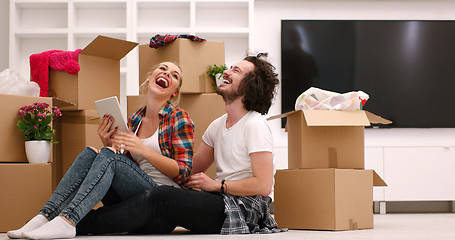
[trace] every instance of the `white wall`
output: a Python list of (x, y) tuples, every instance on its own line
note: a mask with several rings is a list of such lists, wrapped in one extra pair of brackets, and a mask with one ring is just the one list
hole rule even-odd
[(8, 51), (9, 47), (9, 0), (0, 0), (0, 71), (1, 71), (9, 67), (9, 55)]
[[(354, 0), (348, 1), (338, 0), (256, 0), (255, 5), (253, 29), (251, 40), (252, 50), (268, 52), (272, 63), (276, 66), (279, 74), (281, 70), (280, 41), (280, 30), (281, 19), (398, 19), (455, 20), (455, 0), (438, 1), (406, 0), (397, 1), (391, 0)], [(422, 145), (455, 146), (455, 129), (366, 129), (366, 146), (399, 145), (410, 145), (417, 146)], [(9, 0), (0, 0), (0, 47), (0, 71), (8, 67), (9, 31)], [(275, 149), (277, 157), (277, 168), (287, 168), (287, 137), (285, 131), (281, 129), (279, 120), (274, 120), (270, 122), (275, 138)], [(281, 94), (278, 94), (275, 102), (270, 111), (269, 116), (279, 114), (281, 110), (280, 106)]]
[[(335, 0), (305, 0), (301, 1), (293, 0), (282, 1), (262, 0), (255, 0), (255, 19), (251, 41), (253, 50), (268, 52), (271, 61), (280, 73), (281, 69), (280, 39), (281, 19), (358, 19), (411, 20), (455, 20), (455, 1), (421, 1), (403, 0), (399, 1), (387, 0), (369, 1), (353, 0), (349, 1)], [(441, 146), (455, 146), (455, 129), (366, 129), (365, 142), (366, 146), (399, 145), (425, 146), (437, 144)], [(287, 168), (287, 137), (285, 131), (281, 129), (279, 120), (270, 121), (275, 140), (275, 148), (277, 156), (277, 168)], [(282, 97), (280, 93), (270, 111), (269, 115), (279, 114), (281, 110), (280, 103)]]

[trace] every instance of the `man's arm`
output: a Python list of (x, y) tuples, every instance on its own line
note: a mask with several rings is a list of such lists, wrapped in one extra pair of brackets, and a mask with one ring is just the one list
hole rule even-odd
[(271, 192), (273, 181), (273, 154), (270, 152), (256, 152), (250, 154), (253, 176), (242, 180), (230, 181), (225, 181), (225, 193), (233, 195), (241, 196), (258, 195), (268, 196)]
[[(255, 152), (250, 154), (253, 176), (245, 179), (232, 181), (225, 181), (224, 189), (225, 193), (238, 196), (261, 195), (266, 196), (270, 194), (273, 182), (273, 156), (272, 152)], [(191, 175), (189, 180), (186, 186), (192, 188), (198, 188), (206, 191), (215, 192), (220, 192), (221, 188), (221, 182), (212, 179), (202, 172)]]

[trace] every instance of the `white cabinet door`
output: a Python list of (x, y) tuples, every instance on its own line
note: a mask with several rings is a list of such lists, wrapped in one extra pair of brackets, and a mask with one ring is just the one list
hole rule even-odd
[[(365, 169), (373, 169), (387, 184), (387, 180), (384, 177), (384, 164), (383, 151), (383, 147), (365, 147)], [(373, 190), (373, 201), (385, 201), (384, 190), (385, 187), (374, 187)]]
[(453, 172), (455, 168), (455, 149), (442, 147), (384, 147), (385, 173), (386, 181), (388, 186), (385, 190), (385, 197), (386, 201), (420, 201), (455, 200), (455, 175)]

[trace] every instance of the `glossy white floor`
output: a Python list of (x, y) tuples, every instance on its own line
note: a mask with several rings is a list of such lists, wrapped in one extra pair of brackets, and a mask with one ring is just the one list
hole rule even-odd
[[(277, 240), (303, 239), (308, 240), (327, 240), (331, 239), (342, 240), (383, 240), (401, 240), (405, 239), (420, 240), (451, 240), (455, 239), (455, 213), (445, 213), (443, 214), (388, 214), (382, 215), (374, 214), (375, 225), (374, 229), (350, 231), (342, 231), (338, 232), (326, 231), (291, 230), (287, 232), (267, 235), (239, 235), (233, 236), (211, 235), (200, 235), (190, 234), (183, 230), (167, 235), (125, 236), (127, 235), (113, 236), (91, 236), (77, 237), (78, 240), (101, 240), (116, 239), (120, 240), (131, 239), (137, 240), (148, 239), (207, 239), (257, 239), (266, 240), (270, 239)], [(0, 233), (0, 240), (8, 239), (5, 233)]]

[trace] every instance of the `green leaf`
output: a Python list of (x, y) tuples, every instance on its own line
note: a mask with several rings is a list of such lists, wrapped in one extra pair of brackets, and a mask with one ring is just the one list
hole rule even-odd
[(220, 65), (222, 66), (217, 66), (215, 63), (212, 67), (212, 65), (209, 66), (209, 71), (208, 69), (207, 73), (214, 81), (215, 79), (216, 74), (220, 73), (224, 73), (222, 72), (228, 69), (227, 68), (226, 64)]

